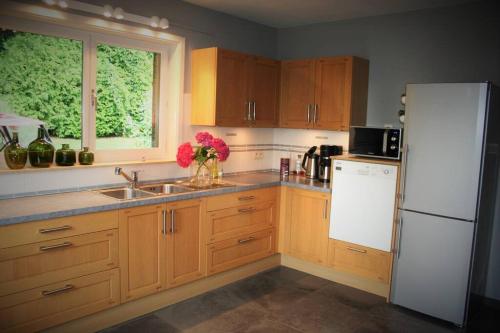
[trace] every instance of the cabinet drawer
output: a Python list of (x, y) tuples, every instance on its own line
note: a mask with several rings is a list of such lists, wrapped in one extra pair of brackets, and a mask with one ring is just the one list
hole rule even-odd
[(0, 227), (0, 248), (6, 248), (26, 244), (44, 241), (104, 230), (118, 228), (118, 210), (110, 211), (53, 219), (35, 222), (24, 223)]
[(271, 255), (275, 253), (275, 233), (274, 228), (259, 232), (248, 234), (243, 237), (235, 238), (208, 245), (207, 256), (208, 275), (214, 274), (220, 272), (248, 263), (252, 262)]
[(274, 200), (270, 202), (263, 202), (252, 205), (247, 205), (225, 209), (208, 213), (207, 236), (208, 243), (211, 243), (266, 229), (273, 227), (275, 223), (276, 209), (276, 204)]
[(33, 332), (49, 327), (111, 307), (119, 303), (119, 274), (118, 269), (111, 270), (89, 275), (44, 286), (18, 293), (0, 297), (0, 332)]
[(207, 210), (210, 211), (224, 209), (241, 205), (254, 204), (252, 203), (258, 202), (276, 200), (277, 196), (277, 191), (275, 187), (263, 189), (255, 190), (239, 192), (224, 195), (212, 196), (207, 198)]
[(113, 268), (118, 265), (118, 233), (117, 229), (99, 232), (13, 247), (0, 250), (0, 296), (67, 279)]
[(358, 245), (336, 240), (330, 240), (330, 251), (329, 256), (334, 259), (329, 262), (337, 269), (353, 273), (357, 275), (376, 280), (385, 283), (389, 283), (390, 277), (391, 257), (391, 253), (378, 250)]

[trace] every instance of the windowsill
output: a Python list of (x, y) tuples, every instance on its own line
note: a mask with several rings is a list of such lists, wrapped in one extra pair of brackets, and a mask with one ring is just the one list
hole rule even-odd
[[(34, 172), (47, 172), (52, 171), (71, 170), (75, 170), (93, 168), (97, 168), (118, 166), (139, 165), (161, 164), (174, 163), (177, 161), (173, 160), (147, 160), (145, 161), (131, 161), (115, 162), (95, 163), (91, 165), (81, 165), (77, 163), (73, 166), (58, 166), (54, 163), (51, 167), (45, 168), (36, 168), (31, 166), (27, 166), (22, 169), (6, 169), (4, 168), (0, 169), (0, 175), (5, 174), (29, 173)], [(26, 163), (29, 164), (29, 162)]]

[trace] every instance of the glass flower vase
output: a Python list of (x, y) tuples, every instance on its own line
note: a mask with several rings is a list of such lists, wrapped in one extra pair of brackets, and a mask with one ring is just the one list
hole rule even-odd
[(211, 185), (210, 176), (210, 172), (209, 167), (207, 163), (207, 161), (204, 162), (200, 164), (192, 164), (192, 175), (193, 175), (190, 180), (190, 182), (193, 187), (200, 188), (205, 188), (210, 186)]

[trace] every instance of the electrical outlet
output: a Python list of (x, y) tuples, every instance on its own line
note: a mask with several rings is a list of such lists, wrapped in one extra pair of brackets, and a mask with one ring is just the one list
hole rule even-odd
[(259, 152), (255, 152), (254, 159), (257, 160), (261, 160), (265, 157), (264, 156), (263, 152), (257, 151)]

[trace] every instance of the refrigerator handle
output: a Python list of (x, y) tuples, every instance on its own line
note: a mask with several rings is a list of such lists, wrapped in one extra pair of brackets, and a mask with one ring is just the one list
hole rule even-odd
[(405, 190), (407, 169), (408, 153), (409, 149), (408, 148), (408, 144), (404, 144), (403, 147), (403, 159), (401, 165), (401, 178), (400, 189), (399, 187), (400, 192), (399, 196), (401, 201), (401, 204), (404, 203), (405, 195)]
[(401, 258), (400, 257), (401, 247), (401, 237), (402, 235), (403, 219), (401, 215), (399, 217), (398, 236), (397, 234), (398, 239), (397, 252), (397, 259)]

